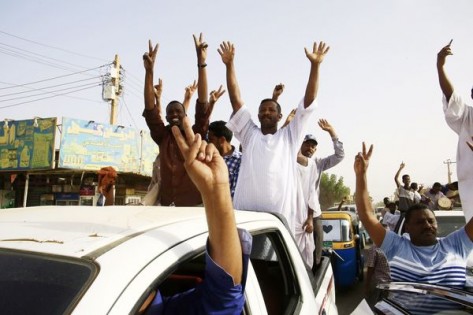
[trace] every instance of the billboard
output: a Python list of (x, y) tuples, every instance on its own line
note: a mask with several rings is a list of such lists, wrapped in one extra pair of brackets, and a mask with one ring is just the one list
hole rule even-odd
[[(154, 155), (153, 162), (158, 152), (158, 147), (150, 138), (149, 133), (143, 132), (136, 129), (96, 122), (63, 117), (62, 122), (62, 129), (58, 168), (64, 168), (86, 170), (97, 170), (103, 167), (110, 166), (114, 167), (119, 172), (124, 172), (133, 173), (151, 176), (152, 172), (152, 166), (143, 165), (142, 155), (144, 151), (148, 155)], [(146, 149), (142, 149), (144, 144), (146, 144)]]
[(57, 121), (55, 117), (53, 118), (37, 118), (30, 120), (20, 120), (18, 121), (5, 119), (0, 125), (0, 171), (20, 171), (49, 169), (53, 169), (55, 134)]

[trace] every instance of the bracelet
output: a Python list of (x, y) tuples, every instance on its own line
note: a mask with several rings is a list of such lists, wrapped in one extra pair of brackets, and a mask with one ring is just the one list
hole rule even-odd
[(198, 67), (200, 68), (204, 68), (208, 65), (205, 63), (201, 64), (197, 64)]

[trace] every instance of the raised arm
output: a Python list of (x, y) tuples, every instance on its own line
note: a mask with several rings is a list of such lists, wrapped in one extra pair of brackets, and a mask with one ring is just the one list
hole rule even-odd
[(201, 32), (198, 39), (194, 34), (193, 36), (197, 55), (198, 77), (198, 102), (202, 104), (207, 104), (208, 100), (208, 93), (206, 63), (207, 53), (207, 49), (208, 45), (203, 40), (203, 36)]
[(398, 189), (401, 185), (401, 182), (399, 181), (399, 177), (401, 170), (405, 167), (405, 163), (403, 162), (402, 161), (398, 170), (395, 175), (394, 179), (396, 184), (396, 186)]
[(155, 103), (157, 108), (157, 111), (160, 118), (162, 113), (161, 99), (163, 86), (162, 79), (159, 78), (158, 80), (158, 84), (154, 86)]
[(185, 88), (185, 92), (183, 104), (185, 111), (187, 114), (190, 105), (190, 101), (198, 86), (197, 85), (196, 81), (194, 80), (193, 84), (190, 85)]
[(333, 127), (328, 121), (324, 119), (320, 119), (318, 122), (319, 127), (323, 130), (327, 132), (328, 132), (332, 139), (336, 139), (337, 137), (337, 135), (334, 128)]
[(378, 247), (382, 245), (386, 232), (381, 223), (376, 218), (370, 201), (367, 184), (367, 176), (366, 176), (370, 158), (374, 147), (371, 145), (367, 153), (365, 144), (363, 141), (362, 151), (357, 154), (355, 158), (354, 167), (356, 178), (356, 184), (355, 199), (358, 215), (361, 221), (368, 232), (371, 238)]
[(453, 86), (447, 76), (444, 68), (447, 56), (452, 54), (450, 46), (451, 46), (452, 41), (451, 39), (450, 43), (441, 49), (437, 56), (437, 67), (439, 82), (442, 92), (446, 98), (447, 102), (448, 102), (454, 90)]
[(209, 101), (209, 105), (207, 109), (207, 117), (211, 118), (210, 117), (210, 116), (213, 110), (215, 104), (218, 100), (226, 91), (227, 90), (224, 90), (222, 85), (221, 84), (218, 90), (212, 90), (210, 93)]
[(285, 85), (281, 83), (277, 85), (276, 85), (273, 91), (272, 97), (272, 101), (273, 100), (277, 102), (279, 98), (279, 96), (283, 93)]
[(284, 123), (281, 128), (283, 128), (287, 126), (293, 119), (295, 117), (296, 111), (298, 109), (292, 109), (290, 113), (288, 115)]
[(154, 108), (155, 104), (155, 95), (153, 83), (154, 69), (154, 65), (159, 45), (158, 43), (154, 48), (150, 39), (149, 41), (149, 48), (148, 52), (145, 52), (143, 56), (143, 60), (145, 71), (144, 95), (145, 109), (150, 110)]
[(315, 99), (317, 95), (318, 90), (319, 78), (319, 68), (327, 52), (329, 51), (330, 47), (325, 44), (324, 42), (320, 42), (318, 46), (314, 41), (312, 53), (305, 47), (305, 53), (311, 64), (310, 72), (305, 94), (304, 101), (304, 106), (307, 108)]
[(209, 232), (210, 255), (215, 262), (225, 270), (228, 274), (232, 276), (235, 284), (241, 283), (242, 271), (242, 251), (236, 225), (230, 192), (229, 179), (227, 166), (216, 148), (212, 144), (208, 144), (202, 140), (200, 134), (194, 134), (188, 117), (184, 117), (183, 123), (185, 138), (177, 126), (172, 126), (172, 131), (178, 145), (185, 160), (184, 165), (187, 172), (194, 183), (201, 193), (206, 213)]
[(243, 106), (243, 102), (241, 98), (240, 89), (237, 80), (235, 72), (234, 62), (235, 48), (233, 44), (227, 41), (228, 42), (222, 42), (218, 51), (220, 55), (222, 60), (226, 67), (226, 71), (227, 91), (228, 89), (231, 105), (232, 105), (233, 113), (235, 113)]

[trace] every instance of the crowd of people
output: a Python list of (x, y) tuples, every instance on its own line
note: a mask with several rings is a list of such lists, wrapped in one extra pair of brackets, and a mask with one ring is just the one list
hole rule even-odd
[[(319, 69), (330, 48), (324, 42), (314, 43), (311, 49), (304, 48), (310, 70), (305, 92), (297, 107), (291, 111), (283, 125), (278, 126), (283, 116), (278, 98), (284, 90), (284, 85), (279, 84), (274, 88), (272, 97), (261, 100), (258, 109), (258, 122), (254, 121), (241, 96), (234, 61), (236, 51), (233, 43), (224, 40), (217, 49), (226, 70), (226, 91), (222, 87), (209, 93), (207, 85), (207, 44), (201, 35), (193, 37), (197, 58), (198, 80), (185, 88), (184, 101), (173, 100), (166, 105), (164, 121), (161, 108), (162, 79), (154, 86), (154, 68), (159, 46), (149, 42), (148, 50), (143, 56), (145, 72), (144, 102), (145, 106), (143, 115), (160, 152), (156, 160), (150, 189), (155, 195), (151, 203), (166, 206), (205, 206), (209, 220), (210, 256), (223, 272), (232, 277), (234, 286), (223, 289), (240, 301), (231, 313), (239, 314), (246, 273), (240, 262), (236, 265), (221, 257), (219, 253), (233, 251), (231, 258), (241, 261), (247, 251), (242, 250), (233, 218), (226, 221), (215, 219), (209, 212), (218, 212), (212, 199), (219, 200), (225, 208), (276, 213), (284, 218), (287, 228), (292, 234), (308, 267), (315, 271), (320, 263), (323, 237), (320, 218), (319, 187), (322, 173), (344, 159), (344, 148), (333, 126), (325, 119), (318, 119), (318, 126), (328, 133), (333, 143), (334, 153), (324, 159), (315, 156), (318, 143), (316, 137), (306, 133), (307, 128), (314, 120), (320, 75)], [(380, 281), (415, 281), (446, 285), (461, 288), (465, 283), (466, 258), (473, 247), (473, 224), (470, 219), (473, 214), (473, 198), (467, 192), (473, 181), (470, 164), (473, 160), (473, 121), (472, 108), (464, 104), (453, 88), (444, 71), (445, 58), (452, 54), (450, 44), (439, 51), (437, 65), (440, 85), (444, 96), (444, 110), (448, 125), (459, 134), (458, 153), (458, 186), (435, 183), (427, 190), (410, 181), (409, 175), (404, 174), (400, 183), (399, 177), (406, 164), (402, 163), (394, 176), (398, 194), (396, 202), (385, 197), (385, 211), (381, 222), (375, 217), (368, 193), (366, 174), (373, 149), (363, 145), (362, 150), (355, 158), (356, 190), (355, 196), (359, 217), (374, 242), (368, 261), (368, 273)], [(437, 240), (434, 210), (440, 207), (450, 191), (458, 189), (468, 225), (444, 239)], [(210, 121), (213, 106), (227, 90), (231, 106), (228, 121)], [(228, 244), (210, 234), (213, 230), (225, 233), (214, 226), (223, 222), (228, 226), (231, 233), (223, 235), (232, 244), (231, 249), (225, 248)], [(192, 126), (186, 114), (194, 91), (197, 95), (194, 124)], [(408, 238), (400, 236), (393, 232), (400, 217), (405, 217), (405, 226)], [(167, 300), (158, 295), (151, 305), (161, 305)], [(231, 143), (234, 136), (241, 143), (239, 151)], [(262, 244), (253, 244), (254, 249)], [(384, 269), (379, 274), (379, 266)]]

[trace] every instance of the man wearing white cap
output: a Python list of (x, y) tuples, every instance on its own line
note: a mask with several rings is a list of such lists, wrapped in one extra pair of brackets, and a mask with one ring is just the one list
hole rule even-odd
[(334, 147), (334, 154), (324, 158), (312, 158), (316, 151), (318, 143), (314, 135), (309, 134), (305, 136), (298, 155), (297, 161), (300, 189), (303, 195), (303, 201), (304, 207), (297, 212), (296, 219), (296, 230), (295, 237), (302, 254), (308, 265), (317, 267), (320, 262), (321, 258), (323, 235), (322, 227), (320, 218), (321, 212), (319, 197), (320, 191), (319, 189), (322, 172), (333, 167), (342, 161), (344, 157), (343, 143), (339, 141), (335, 131), (328, 121), (324, 119), (320, 119), (318, 123), (321, 128), (329, 133), (332, 139)]

